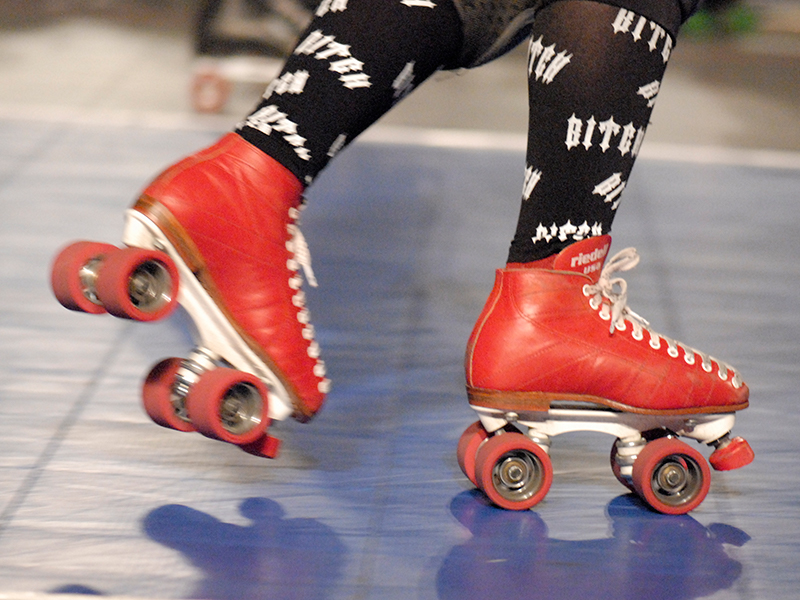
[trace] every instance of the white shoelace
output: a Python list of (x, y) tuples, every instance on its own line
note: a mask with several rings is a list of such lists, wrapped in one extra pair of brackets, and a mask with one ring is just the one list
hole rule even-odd
[[(306, 281), (313, 287), (319, 287), (311, 265), (311, 254), (304, 236), (296, 223), (291, 223), (286, 226), (291, 237), (286, 244), (286, 248), (293, 256), (288, 260), (287, 267), (294, 273), (288, 284), (295, 292), (291, 302), (300, 309), (297, 316), (299, 322), (304, 326), (302, 335), (309, 343), (307, 351), (308, 355), (316, 361), (313, 371), (316, 376), (322, 379), (318, 384), (319, 392), (328, 393), (330, 389), (330, 380), (326, 378), (326, 367), (324, 361), (320, 359), (320, 347), (314, 338), (315, 334), (314, 328), (310, 321), (310, 315), (308, 310), (305, 306), (305, 294), (302, 290), (303, 276), (298, 272), (301, 268)], [(291, 208), (289, 213), (290, 217), (297, 222), (300, 215), (300, 209)]]
[(313, 287), (318, 287), (318, 283), (315, 277), (311, 264), (311, 256), (309, 248), (304, 236), (297, 225), (288, 225), (289, 231), (292, 237), (287, 245), (287, 247), (292, 254), (297, 264), (302, 268), (306, 281)]
[(679, 348), (683, 350), (685, 362), (690, 365), (696, 364), (696, 357), (700, 356), (702, 369), (709, 373), (713, 371), (713, 363), (717, 364), (719, 377), (723, 380), (727, 380), (729, 370), (734, 375), (731, 382), (736, 389), (742, 386), (741, 376), (729, 365), (707, 354), (652, 330), (648, 321), (627, 307), (627, 282), (620, 277), (613, 277), (614, 273), (629, 271), (639, 263), (639, 256), (635, 248), (626, 248), (610, 258), (604, 267), (597, 282), (592, 285), (584, 285), (583, 294), (590, 298), (590, 305), (594, 310), (598, 310), (602, 319), (610, 321), (610, 334), (627, 329), (626, 321), (632, 325), (632, 337), (638, 341), (644, 340), (644, 332), (649, 333), (649, 345), (656, 350), (660, 349), (662, 341), (668, 345), (668, 354), (674, 358), (680, 357)]

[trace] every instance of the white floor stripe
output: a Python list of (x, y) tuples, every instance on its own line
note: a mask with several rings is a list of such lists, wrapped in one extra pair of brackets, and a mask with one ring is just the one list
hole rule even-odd
[[(239, 120), (230, 115), (201, 115), (192, 113), (143, 111), (114, 111), (67, 107), (21, 106), (0, 106), (0, 120), (31, 121), (42, 123), (114, 127), (140, 127), (145, 129), (226, 132), (233, 128)], [(402, 145), (460, 150), (525, 152), (527, 136), (521, 133), (458, 129), (443, 129), (377, 125), (366, 132), (358, 139), (359, 143)], [(754, 149), (645, 142), (639, 158), (650, 160), (777, 169), (800, 170), (800, 152), (765, 149)]]
[(489, 150), (519, 152), (525, 152), (528, 137), (524, 134), (478, 130), (421, 128), (397, 126), (386, 126), (378, 125), (368, 130), (359, 138), (359, 142), (380, 144), (401, 145), (470, 150)]
[(688, 162), (698, 164), (711, 164), (750, 167), (795, 170), (800, 169), (800, 152), (765, 149), (734, 148), (718, 146), (704, 146), (645, 142), (640, 155), (642, 159), (681, 162)]
[[(406, 145), (459, 149), (525, 152), (527, 137), (523, 134), (518, 134), (499, 132), (447, 129), (428, 129), (405, 127), (377, 126), (364, 134), (359, 141), (368, 143)], [(755, 149), (644, 142), (640, 158), (648, 160), (765, 168), (800, 170), (800, 152), (765, 149)]]

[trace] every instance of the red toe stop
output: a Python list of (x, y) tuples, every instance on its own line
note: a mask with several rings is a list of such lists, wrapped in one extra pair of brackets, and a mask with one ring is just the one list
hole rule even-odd
[(748, 442), (743, 437), (737, 437), (732, 439), (729, 443), (715, 450), (709, 458), (709, 462), (714, 469), (718, 471), (725, 471), (737, 469), (745, 466), (751, 463), (754, 459), (754, 453)]

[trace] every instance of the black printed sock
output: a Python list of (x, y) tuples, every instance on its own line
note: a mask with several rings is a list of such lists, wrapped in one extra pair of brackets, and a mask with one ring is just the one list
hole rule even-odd
[(545, 258), (584, 238), (608, 233), (618, 205), (641, 144), (673, 43), (672, 37), (658, 24), (623, 8), (582, 0), (564, 0), (552, 4), (540, 11), (533, 26), (529, 52), (529, 85), (530, 115), (526, 173), (518, 225), (510, 250), (508, 263), (523, 263)]
[(324, 0), (277, 79), (269, 86), (260, 104), (238, 128), (240, 135), (273, 157), (308, 185), (328, 163), (332, 157), (412, 90), (442, 66), (453, 61), (459, 52), (462, 39), (460, 19), (452, 0)]

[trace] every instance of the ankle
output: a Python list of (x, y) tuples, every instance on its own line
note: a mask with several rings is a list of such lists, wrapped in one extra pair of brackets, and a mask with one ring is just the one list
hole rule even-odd
[(529, 262), (510, 262), (506, 264), (506, 269), (530, 269), (553, 270), (557, 254), (554, 254), (547, 257)]

